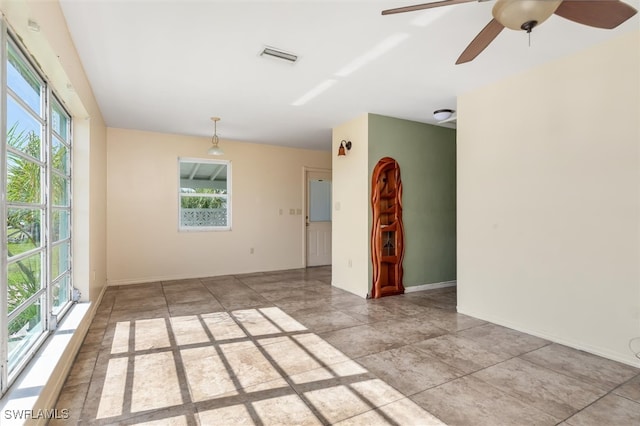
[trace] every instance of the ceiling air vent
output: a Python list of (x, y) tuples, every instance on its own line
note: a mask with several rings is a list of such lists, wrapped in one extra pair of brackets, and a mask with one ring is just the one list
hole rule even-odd
[(265, 46), (263, 50), (260, 53), (261, 56), (265, 56), (283, 60), (291, 63), (295, 63), (299, 57), (296, 55), (273, 47)]

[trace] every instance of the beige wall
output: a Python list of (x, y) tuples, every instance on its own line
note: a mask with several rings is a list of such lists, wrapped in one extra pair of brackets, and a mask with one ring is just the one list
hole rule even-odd
[[(209, 138), (193, 137), (109, 128), (108, 133), (108, 186), (107, 190), (108, 252), (108, 280), (110, 284), (119, 284), (297, 268), (304, 267), (304, 249), (303, 244), (304, 214), (289, 215), (290, 209), (303, 209), (303, 167), (330, 169), (331, 165), (330, 153), (324, 152), (221, 140), (220, 145), (225, 152), (224, 156), (214, 158), (205, 154), (211, 143)], [(178, 157), (232, 160), (232, 231), (178, 232)]]
[(628, 346), (631, 339), (640, 336), (640, 120), (640, 33), (636, 31), (580, 53), (462, 96), (458, 99), (458, 308), (460, 312), (501, 324), (640, 367)]
[[(368, 130), (368, 113), (351, 121), (334, 128), (333, 132), (331, 157), (333, 161), (332, 174), (333, 181), (332, 190), (333, 212), (332, 221), (332, 285), (365, 298), (369, 288), (369, 229), (368, 220), (369, 202), (368, 145), (369, 141)], [(338, 148), (342, 140), (351, 140), (352, 148), (345, 156), (337, 157)]]

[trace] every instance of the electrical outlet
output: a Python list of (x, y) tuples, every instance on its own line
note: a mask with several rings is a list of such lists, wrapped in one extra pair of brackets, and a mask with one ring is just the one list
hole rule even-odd
[(254, 254), (254, 249), (252, 246), (249, 250), (250, 254)]

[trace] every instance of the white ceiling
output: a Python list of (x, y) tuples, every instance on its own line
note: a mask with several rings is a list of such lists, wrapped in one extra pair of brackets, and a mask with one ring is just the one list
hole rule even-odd
[[(325, 150), (330, 150), (332, 128), (368, 112), (435, 124), (431, 111), (441, 108), (456, 108), (456, 96), (477, 87), (586, 48), (614, 36), (639, 28), (638, 14), (615, 30), (601, 30), (573, 23), (555, 15), (533, 31), (529, 48), (527, 34), (505, 29), (480, 56), (468, 64), (454, 65), (456, 59), (478, 32), (490, 21), (493, 2), (464, 4), (383, 17), (381, 10), (428, 1), (355, 1), (300, 0), (296, 1), (61, 0), (63, 12), (107, 125), (111, 127), (210, 137), (214, 129), (210, 116), (221, 116), (217, 133), (223, 141), (234, 140)], [(300, 55), (297, 63), (293, 65), (258, 55), (265, 44)], [(332, 86), (302, 106), (292, 106), (293, 102), (327, 80), (333, 80)], [(381, 46), (390, 46), (394, 40), (395, 45), (373, 59), (371, 53)], [(355, 63), (362, 65), (345, 76), (344, 68)], [(624, 0), (638, 10), (640, 0)]]

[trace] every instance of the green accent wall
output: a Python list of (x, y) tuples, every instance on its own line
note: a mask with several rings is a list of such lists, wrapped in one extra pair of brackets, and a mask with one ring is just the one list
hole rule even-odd
[[(373, 114), (369, 114), (368, 124), (369, 144), (368, 160), (369, 186), (369, 200), (371, 196), (371, 178), (374, 167), (380, 159), (387, 156), (393, 158), (399, 163), (403, 188), (403, 212), (405, 255), (403, 263), (404, 273), (403, 283), (405, 287), (456, 280), (456, 131), (448, 128)], [(372, 225), (372, 211), (369, 203), (369, 231)], [(371, 286), (372, 266), (370, 260), (369, 275), (369, 287)]]

